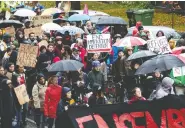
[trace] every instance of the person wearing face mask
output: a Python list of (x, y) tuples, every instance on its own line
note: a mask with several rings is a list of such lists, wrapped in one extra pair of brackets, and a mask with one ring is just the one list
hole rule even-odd
[(31, 32), (30, 34), (29, 32), (29, 37), (28, 41), (30, 45), (35, 46), (37, 46), (37, 42), (38, 43), (36, 39), (35, 38), (35, 33)]
[(88, 88), (94, 90), (92, 89), (96, 89), (100, 87), (103, 91), (104, 89), (104, 76), (102, 72), (100, 70), (100, 66), (101, 66), (99, 61), (93, 61), (92, 64), (92, 68), (93, 66), (92, 71), (91, 70), (88, 74), (88, 79), (89, 83)]

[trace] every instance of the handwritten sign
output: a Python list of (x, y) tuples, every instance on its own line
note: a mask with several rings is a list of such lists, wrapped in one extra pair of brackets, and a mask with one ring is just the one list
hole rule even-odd
[(87, 49), (88, 53), (101, 52), (110, 52), (111, 48), (110, 41), (111, 37), (110, 39), (110, 34), (94, 34), (92, 35), (87, 35)]
[(49, 16), (45, 15), (47, 16), (37, 16), (29, 17), (29, 18), (32, 22), (34, 26), (44, 25), (42, 24), (53, 22), (53, 16)]
[(157, 52), (159, 54), (163, 53), (167, 53), (171, 52), (171, 50), (168, 42), (165, 36), (161, 37), (159, 37), (155, 39), (151, 40), (148, 40), (147, 43), (148, 49), (154, 52)]
[(14, 89), (16, 95), (20, 105), (22, 105), (28, 102), (29, 102), (29, 97), (27, 92), (26, 87), (25, 85), (21, 85), (15, 88)]
[(11, 36), (15, 36), (15, 28), (13, 27), (7, 27), (6, 29), (5, 27), (5, 32), (11, 35)]
[(21, 65), (29, 67), (35, 67), (36, 63), (36, 59), (38, 54), (38, 46), (32, 46), (28, 44), (20, 44), (20, 47), (18, 53), (17, 61), (17, 65)]
[(48, 44), (49, 43), (45, 40), (41, 40), (43, 41), (39, 42), (39, 47), (44, 46), (47, 48)]
[(32, 32), (35, 33), (35, 36), (41, 36), (43, 32), (41, 29), (41, 27), (36, 27), (32, 28), (24, 29), (25, 36), (28, 37), (30, 36), (28, 35)]

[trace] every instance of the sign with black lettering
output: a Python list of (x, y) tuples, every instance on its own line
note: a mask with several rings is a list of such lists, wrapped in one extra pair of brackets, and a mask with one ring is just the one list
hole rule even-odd
[(90, 35), (87, 35), (87, 49), (88, 53), (101, 52), (110, 52), (111, 48), (110, 41), (111, 41), (110, 34), (94, 34)]
[(53, 16), (32, 16), (34, 17), (29, 17), (29, 18), (32, 22), (34, 26), (44, 25), (42, 24), (53, 22)]
[(157, 38), (152, 40), (148, 40), (147, 43), (148, 49), (159, 54), (172, 52), (171, 51), (171, 49), (167, 40), (165, 36), (161, 36), (163, 37), (159, 37)]
[(36, 60), (38, 53), (38, 48), (40, 47), (36, 46), (32, 46), (28, 44), (20, 44), (20, 47), (18, 52), (17, 61), (17, 65), (21, 65), (29, 67), (34, 67), (36, 66), (36, 62), (37, 58)]

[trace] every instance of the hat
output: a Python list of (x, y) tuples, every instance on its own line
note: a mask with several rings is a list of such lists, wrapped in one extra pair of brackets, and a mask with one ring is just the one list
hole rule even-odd
[(164, 77), (162, 81), (162, 85), (165, 89), (169, 89), (173, 87), (174, 81), (174, 80), (169, 77), (165, 77), (165, 79)]
[(55, 63), (61, 60), (60, 59), (59, 57), (55, 57), (53, 60), (53, 63)]
[(92, 64), (93, 67), (97, 67), (100, 66), (100, 62), (98, 61), (93, 61)]
[(121, 39), (121, 35), (119, 34), (117, 34), (113, 37), (115, 38), (120, 37)]
[(144, 30), (143, 26), (139, 26), (138, 29), (138, 31)]
[(38, 81), (43, 77), (44, 79), (44, 75), (42, 74), (38, 74), (37, 77), (37, 81)]
[(76, 47), (75, 47), (71, 50), (74, 51), (78, 51), (80, 50)]
[(11, 35), (9, 33), (6, 33), (3, 35), (3, 39), (7, 38), (11, 38)]
[(71, 92), (71, 89), (67, 87), (63, 87), (62, 90), (62, 97), (64, 97), (70, 90)]

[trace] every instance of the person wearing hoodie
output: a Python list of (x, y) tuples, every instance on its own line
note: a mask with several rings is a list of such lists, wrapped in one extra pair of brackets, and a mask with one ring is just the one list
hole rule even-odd
[(49, 78), (48, 82), (48, 86), (46, 90), (44, 104), (44, 115), (48, 118), (47, 122), (48, 124), (48, 128), (52, 128), (54, 123), (55, 118), (56, 120), (57, 114), (56, 116), (57, 106), (61, 98), (62, 90), (62, 88), (59, 84), (58, 86), (58, 78), (57, 76), (53, 76)]
[(34, 103), (35, 113), (35, 121), (38, 128), (40, 128), (41, 125), (41, 128), (43, 128), (44, 119), (44, 115), (43, 111), (44, 105), (45, 94), (47, 87), (47, 83), (45, 79), (43, 74), (39, 74), (37, 77), (37, 82), (34, 86), (32, 90), (32, 94)]
[(9, 59), (11, 55), (12, 51), (12, 49), (11, 48), (7, 48), (6, 53), (5, 53), (3, 58), (2, 59), (2, 64), (4, 68), (7, 67), (8, 62), (9, 64)]
[(100, 67), (101, 65), (99, 61), (93, 61), (92, 64), (92, 68), (93, 66), (92, 70), (88, 73), (88, 79), (89, 83), (88, 88), (91, 89), (95, 89), (101, 87), (102, 90), (104, 90), (104, 78), (103, 74), (100, 70)]
[(173, 87), (174, 81), (174, 80), (169, 77), (165, 77), (164, 79), (163, 77), (162, 84), (163, 85), (159, 85), (160, 87), (159, 86), (157, 91), (156, 89), (156, 99), (160, 99), (164, 97), (165, 96), (169, 95), (170, 94), (175, 94)]
[(62, 126), (65, 127), (66, 125), (62, 123), (66, 122), (63, 120), (66, 120), (64, 116), (62, 116), (69, 108), (70, 106), (75, 105), (75, 101), (76, 100), (72, 99), (72, 96), (71, 89), (67, 87), (63, 87), (62, 91), (62, 95), (59, 103), (57, 107), (57, 116), (55, 124), (55, 128), (62, 128)]
[(10, 81), (12, 78), (13, 73), (15, 70), (15, 65), (12, 63), (8, 63), (7, 67), (6, 68), (7, 71), (5, 75), (9, 78)]

